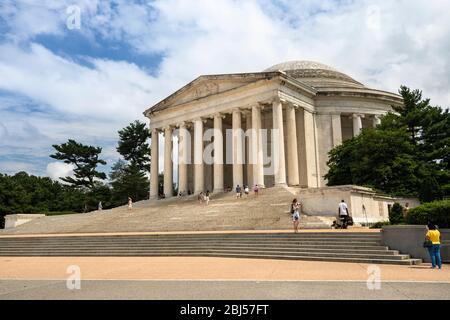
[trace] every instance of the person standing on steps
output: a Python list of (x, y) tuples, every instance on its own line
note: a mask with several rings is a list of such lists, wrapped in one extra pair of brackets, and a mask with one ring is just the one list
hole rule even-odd
[(128, 197), (128, 210), (131, 210), (132, 208), (132, 198), (130, 197)]
[(98, 211), (102, 211), (103, 207), (102, 208), (102, 203), (101, 200), (98, 204)]
[(294, 233), (298, 233), (298, 229), (300, 217), (300, 205), (297, 199), (294, 199), (291, 204), (291, 209), (290, 211), (292, 215), (294, 228)]
[(436, 269), (436, 265), (440, 270), (442, 267), (442, 261), (440, 251), (440, 244), (441, 246), (440, 237), (440, 231), (438, 230), (437, 229), (435, 225), (429, 222), (428, 227), (428, 231), (426, 235), (426, 239), (430, 241), (431, 241), (432, 246), (428, 247), (428, 249), (430, 256), (432, 265), (432, 269)]
[(206, 205), (208, 205), (210, 200), (210, 194), (209, 190), (207, 190), (205, 195), (205, 199)]
[(347, 225), (348, 221), (349, 213), (348, 207), (344, 200), (343, 199), (339, 205), (338, 212), (339, 219), (341, 220), (343, 229), (347, 229)]
[(242, 196), (242, 190), (240, 186), (238, 185), (237, 184), (235, 191), (236, 189), (236, 198), (241, 198)]
[(244, 192), (246, 196), (246, 199), (248, 197), (250, 190), (249, 192), (249, 187), (246, 185), (245, 184)]
[(203, 203), (204, 197), (203, 192), (200, 192), (200, 193), (197, 198), (197, 199), (200, 204)]

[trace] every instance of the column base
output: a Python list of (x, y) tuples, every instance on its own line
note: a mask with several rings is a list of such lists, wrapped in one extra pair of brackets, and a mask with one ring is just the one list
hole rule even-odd
[(275, 185), (273, 186), (278, 187), (288, 187), (288, 184), (286, 183), (275, 183)]
[(214, 189), (212, 193), (214, 194), (219, 193), (223, 193), (224, 191), (224, 189)]

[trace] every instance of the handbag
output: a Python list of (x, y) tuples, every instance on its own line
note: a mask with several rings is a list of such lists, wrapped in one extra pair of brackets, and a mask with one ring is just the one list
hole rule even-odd
[(349, 226), (353, 226), (354, 224), (353, 218), (350, 216), (348, 216), (347, 221), (347, 225)]
[(426, 248), (431, 248), (433, 245), (432, 241), (427, 239), (426, 239), (423, 244), (423, 247)]

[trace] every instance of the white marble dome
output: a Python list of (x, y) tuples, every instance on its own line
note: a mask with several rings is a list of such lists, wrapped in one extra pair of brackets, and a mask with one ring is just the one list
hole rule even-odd
[(292, 77), (297, 79), (317, 89), (335, 87), (352, 87), (363, 88), (364, 86), (359, 82), (355, 80), (351, 77), (329, 66), (318, 62), (298, 60), (299, 61), (290, 61), (278, 64), (263, 71), (268, 72), (281, 71)]

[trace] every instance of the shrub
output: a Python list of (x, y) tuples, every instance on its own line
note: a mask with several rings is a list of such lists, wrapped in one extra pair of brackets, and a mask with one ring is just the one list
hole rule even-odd
[(450, 228), (450, 200), (444, 200), (442, 201), (436, 201), (424, 204), (417, 207), (413, 209), (409, 210), (407, 218), (407, 223), (415, 225), (425, 225), (430, 222), (437, 225), (441, 228)]
[(387, 226), (392, 224), (388, 221), (381, 221), (383, 222), (378, 222), (374, 224), (371, 227), (370, 225), (370, 229), (380, 229), (384, 226)]
[(403, 207), (398, 203), (394, 203), (390, 211), (389, 216), (390, 223), (393, 225), (399, 224), (404, 222), (403, 211)]

